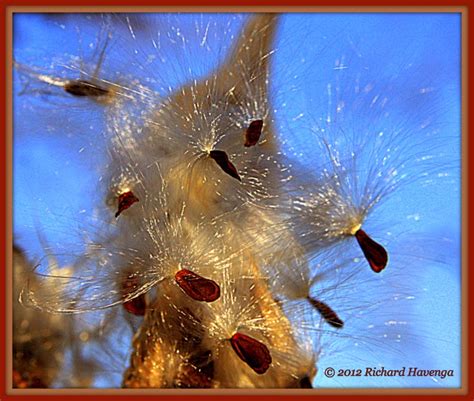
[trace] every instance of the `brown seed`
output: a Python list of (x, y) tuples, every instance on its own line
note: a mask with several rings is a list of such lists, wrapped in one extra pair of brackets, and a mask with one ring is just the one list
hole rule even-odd
[(327, 323), (336, 328), (342, 328), (344, 324), (343, 322), (333, 310), (325, 303), (310, 297), (306, 299), (308, 299), (311, 304), (321, 315)]
[(124, 303), (123, 306), (128, 312), (133, 314), (137, 316), (144, 316), (146, 311), (146, 303), (145, 296), (146, 295), (142, 294), (137, 297), (131, 300)]
[(118, 200), (118, 210), (115, 214), (116, 219), (123, 211), (127, 209), (134, 204), (134, 203), (139, 201), (139, 199), (134, 195), (132, 191), (128, 191), (119, 195)]
[(236, 332), (230, 339), (232, 347), (241, 360), (248, 364), (257, 374), (264, 374), (268, 369), (272, 361), (270, 353), (266, 345), (244, 334)]
[(364, 254), (364, 255), (373, 271), (377, 273), (381, 272), (386, 266), (388, 261), (388, 256), (387, 252), (383, 246), (373, 240), (360, 228), (355, 234), (355, 236)]
[(223, 171), (232, 177), (237, 179), (241, 182), (241, 179), (237, 170), (235, 166), (230, 162), (226, 152), (219, 150), (214, 150), (210, 151), (210, 157), (215, 160), (218, 165), (220, 166)]
[(75, 96), (80, 97), (100, 97), (109, 94), (109, 90), (105, 88), (99, 86), (89, 81), (85, 80), (73, 80), (67, 82), (64, 86), (64, 90), (68, 93)]
[[(147, 304), (146, 303), (145, 294), (142, 294), (130, 300), (123, 303), (123, 306), (128, 312), (138, 316), (144, 316), (146, 311)], [(138, 287), (138, 277), (131, 272), (122, 283), (122, 295), (125, 297), (132, 292)]]
[(247, 147), (253, 146), (257, 144), (260, 138), (262, 131), (263, 124), (263, 120), (254, 120), (256, 121), (252, 121), (246, 131), (245, 136), (245, 141), (244, 146)]
[(220, 296), (220, 286), (215, 282), (198, 275), (190, 270), (182, 269), (175, 274), (175, 280), (182, 290), (189, 296), (195, 300), (199, 301), (210, 302), (217, 300)]

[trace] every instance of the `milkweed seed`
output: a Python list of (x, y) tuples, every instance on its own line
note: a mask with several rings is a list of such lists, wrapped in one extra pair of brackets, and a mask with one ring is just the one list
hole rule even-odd
[(182, 269), (175, 274), (175, 280), (182, 290), (189, 296), (195, 300), (206, 302), (212, 302), (216, 300), (220, 297), (220, 288), (218, 284), (212, 280), (202, 277), (191, 271), (186, 269)]
[(355, 234), (355, 236), (364, 254), (364, 255), (373, 271), (377, 273), (381, 272), (386, 266), (388, 261), (388, 256), (387, 252), (383, 246), (373, 240), (360, 228)]
[(137, 316), (144, 316), (146, 311), (146, 303), (144, 294), (141, 294), (141, 295), (131, 300), (124, 303), (123, 306), (128, 312), (133, 314)]
[(104, 96), (109, 94), (109, 90), (105, 88), (99, 86), (89, 81), (83, 80), (73, 80), (67, 82), (63, 87), (66, 92), (74, 96), (81, 97), (95, 97), (93, 98)]
[(262, 131), (263, 124), (263, 120), (254, 120), (256, 121), (252, 121), (246, 131), (245, 136), (245, 141), (244, 145), (245, 147), (249, 147), (253, 146), (257, 144), (260, 138)]
[(232, 347), (241, 360), (248, 364), (257, 374), (264, 374), (268, 369), (272, 361), (270, 353), (267, 346), (251, 337), (241, 333), (235, 333), (230, 340)]
[(125, 210), (132, 206), (134, 203), (139, 201), (139, 199), (134, 195), (132, 191), (128, 191), (119, 195), (118, 202), (118, 210), (115, 214), (116, 219), (124, 210)]
[[(145, 294), (141, 294), (141, 295), (123, 303), (123, 307), (128, 312), (138, 316), (144, 316), (146, 311), (147, 304), (146, 301)], [(138, 287), (138, 281), (137, 277), (133, 274), (129, 274), (122, 284), (122, 293), (125, 297)]]
[(219, 150), (214, 150), (210, 151), (210, 157), (215, 160), (218, 165), (220, 166), (223, 171), (232, 177), (238, 179), (240, 182), (241, 180), (240, 176), (236, 168), (230, 161), (226, 152)]
[(336, 328), (342, 328), (344, 324), (342, 320), (338, 316), (335, 311), (326, 304), (325, 303), (310, 297), (307, 298), (311, 304), (320, 314), (324, 318), (327, 323)]

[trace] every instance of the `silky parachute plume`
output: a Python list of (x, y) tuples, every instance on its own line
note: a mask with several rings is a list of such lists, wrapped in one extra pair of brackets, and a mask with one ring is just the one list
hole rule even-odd
[[(12, 384), (14, 388), (36, 388), (71, 387), (87, 387), (92, 384), (94, 375), (100, 369), (98, 361), (94, 361), (84, 350), (81, 344), (86, 343), (91, 346), (94, 342), (95, 329), (69, 315), (50, 314), (36, 310), (24, 308), (21, 302), (21, 290), (24, 285), (24, 280), (34, 268), (23, 251), (14, 244), (13, 251), (13, 273), (14, 277), (13, 296), (13, 359)], [(70, 267), (60, 268), (53, 256), (49, 255), (48, 259), (54, 269), (61, 270), (62, 275), (67, 275)], [(72, 357), (75, 362), (71, 364), (68, 355)], [(88, 372), (83, 372), (86, 367)], [(43, 287), (47, 291), (49, 287)], [(77, 342), (79, 336), (80, 342)]]
[[(141, 209), (129, 218), (142, 219), (146, 213), (146, 225), (133, 224), (128, 221), (118, 222), (129, 230), (116, 233), (108, 239), (107, 246), (99, 242), (88, 244), (88, 248), (83, 255), (77, 257), (77, 262), (69, 275), (65, 275), (53, 265), (37, 266), (22, 293), (22, 302), (46, 311), (53, 312), (79, 313), (102, 309), (121, 304), (131, 312), (140, 315), (144, 313), (145, 294), (165, 280), (174, 279), (190, 298), (210, 301), (218, 298), (219, 286), (210, 279), (202, 277), (198, 272), (213, 272), (218, 253), (226, 251), (226, 244), (219, 240), (206, 224), (194, 226), (181, 216), (172, 215), (168, 212), (166, 187), (162, 187), (161, 202), (142, 202)], [(153, 213), (158, 214), (161, 210), (161, 218), (152, 218)], [(114, 254), (109, 253), (109, 249), (114, 249)]]
[[(289, 193), (280, 205), (288, 217), (289, 224), (294, 227), (295, 234), (309, 253), (317, 253), (335, 244), (349, 241), (358, 244), (372, 272), (381, 273), (388, 266), (390, 252), (389, 243), (391, 238), (371, 233), (371, 218), (383, 206), (392, 199), (393, 194), (411, 185), (429, 186), (439, 172), (430, 164), (435, 155), (443, 157), (442, 141), (431, 139), (438, 129), (436, 125), (428, 125), (422, 112), (417, 120), (395, 124), (388, 110), (390, 104), (396, 110), (411, 95), (407, 88), (395, 94), (398, 82), (392, 78), (387, 85), (380, 88), (374, 83), (365, 81), (363, 75), (355, 83), (345, 69), (334, 71), (335, 79), (327, 84), (327, 91), (308, 104), (327, 101), (327, 106), (320, 115), (308, 113), (306, 130), (312, 147), (311, 157), (301, 154), (296, 168), (291, 171), (293, 179), (284, 186)], [(420, 111), (432, 108), (438, 102), (421, 91), (417, 95), (417, 104)], [(450, 166), (441, 164), (438, 169), (450, 170)], [(311, 163), (311, 169), (306, 168), (307, 158)], [(431, 143), (429, 148), (423, 143)], [(295, 142), (300, 140), (294, 135)]]
[[(405, 287), (420, 270), (406, 263), (413, 248), (402, 248), (405, 214), (400, 205), (387, 209), (394, 198), (415, 191), (423, 204), (429, 202), (419, 190), (450, 176), (447, 166), (434, 160), (452, 160), (443, 153), (442, 104), (438, 93), (411, 63), (391, 75), (391, 66), (367, 64), (357, 45), (348, 40), (349, 56), (321, 57), (326, 52), (339, 52), (339, 37), (305, 37), (305, 47), (286, 39), (288, 25), (301, 29), (301, 16), (291, 15), (64, 14), (51, 16), (14, 16), (17, 24), (44, 18), (50, 26), (46, 42), (58, 41), (58, 53), (35, 58), (28, 47), (14, 49), (16, 160), (22, 161), (14, 171), (29, 171), (14, 186), (20, 190), (14, 199), (27, 228), (34, 222), (48, 240), (29, 253), (47, 254), (33, 268), (15, 271), (15, 284), (21, 304), (15, 304), (15, 341), (33, 351), (30, 342), (18, 340), (39, 327), (27, 307), (38, 308), (52, 325), (46, 334), (57, 353), (47, 362), (43, 347), (30, 358), (45, 368), (41, 375), (15, 353), (14, 381), (18, 387), (91, 386), (135, 388), (311, 388), (325, 383), (316, 366), (335, 365), (346, 356), (381, 364), (406, 346), (397, 336), (416, 337), (404, 318), (414, 310), (400, 305), (415, 298)], [(41, 144), (40, 160), (22, 152), (28, 142)], [(56, 331), (71, 317), (67, 341)], [(73, 384), (60, 375), (62, 370), (78, 378)], [(43, 169), (44, 159), (52, 161), (54, 174)], [(32, 38), (31, 48), (43, 45)], [(309, 22), (322, 16), (307, 15)], [(15, 218), (17, 231), (23, 223)], [(422, 251), (413, 256), (422, 260)]]

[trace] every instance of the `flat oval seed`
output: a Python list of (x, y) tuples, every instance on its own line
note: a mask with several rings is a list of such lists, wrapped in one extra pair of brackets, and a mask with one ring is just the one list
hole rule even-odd
[(377, 273), (381, 272), (386, 266), (388, 262), (388, 256), (387, 252), (383, 246), (373, 240), (360, 228), (355, 234), (356, 239), (364, 254), (364, 255), (373, 271)]
[(189, 296), (195, 300), (206, 302), (212, 302), (216, 300), (220, 297), (220, 288), (218, 284), (212, 280), (202, 277), (191, 271), (186, 269), (182, 269), (175, 274), (175, 280), (182, 290)]
[(310, 297), (307, 297), (308, 300), (314, 308), (318, 311), (328, 324), (336, 328), (342, 328), (344, 324), (342, 320), (338, 316), (335, 311), (326, 304), (325, 303)]
[[(141, 294), (141, 295), (123, 303), (123, 306), (128, 312), (138, 316), (144, 316), (146, 311), (147, 305), (146, 301), (145, 294)], [(132, 273), (127, 276), (122, 285), (122, 293), (124, 297), (131, 293), (137, 288), (138, 284), (138, 280), (136, 276)]]
[(267, 346), (251, 337), (241, 333), (235, 333), (230, 340), (232, 347), (241, 360), (248, 364), (257, 374), (264, 374), (268, 369), (272, 361), (270, 353)]
[(139, 201), (139, 199), (134, 195), (132, 191), (128, 191), (119, 195), (118, 202), (118, 210), (115, 214), (116, 219), (123, 211), (127, 209), (135, 203)]
[(232, 177), (238, 179), (240, 182), (241, 180), (240, 176), (236, 168), (229, 160), (228, 156), (225, 151), (217, 150), (213, 150), (211, 151), (210, 152), (210, 157), (215, 160), (218, 165), (220, 166), (223, 171)]
[(252, 121), (246, 131), (245, 136), (245, 141), (244, 146), (247, 147), (253, 146), (257, 144), (260, 138), (262, 131), (263, 124), (263, 120), (254, 120), (256, 121)]
[(72, 95), (79, 97), (99, 97), (104, 96), (109, 94), (109, 90), (101, 87), (89, 81), (83, 80), (74, 80), (72, 81), (68, 81), (63, 87), (66, 92)]
[(133, 314), (137, 316), (144, 316), (146, 311), (146, 303), (145, 296), (146, 295), (142, 294), (137, 297), (131, 300), (124, 303), (123, 302), (123, 306), (128, 312)]

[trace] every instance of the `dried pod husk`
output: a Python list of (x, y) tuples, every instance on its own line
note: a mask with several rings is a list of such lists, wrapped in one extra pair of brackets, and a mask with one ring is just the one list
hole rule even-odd
[[(212, 379), (212, 357), (205, 361), (203, 356), (208, 350), (203, 343), (205, 332), (201, 324), (204, 313), (204, 304), (197, 303), (189, 297), (183, 297), (182, 292), (171, 280), (165, 280), (158, 286), (155, 297), (152, 301), (142, 324), (133, 341), (133, 349), (130, 359), (130, 364), (124, 375), (123, 387), (132, 388), (142, 388), (209, 387)], [(203, 374), (198, 369), (204, 369)]]

